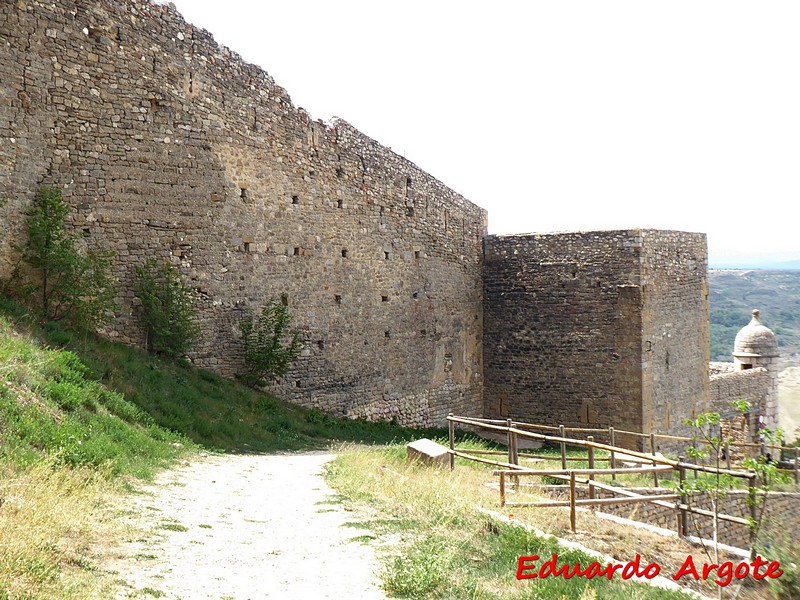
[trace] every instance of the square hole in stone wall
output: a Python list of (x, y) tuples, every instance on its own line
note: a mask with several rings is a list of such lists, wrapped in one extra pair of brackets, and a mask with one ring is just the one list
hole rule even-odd
[(349, 253), (347, 249), (342, 249), (341, 252), (341, 256), (344, 258), (348, 258)]
[(417, 250), (418, 251), (414, 251), (414, 258), (416, 259), (420, 259), (421, 257), (421, 252)]
[(300, 201), (299, 196), (295, 195), (292, 195), (292, 204), (295, 205), (299, 205), (300, 203)]
[(389, 300), (389, 296), (387, 295), (382, 295), (381, 297), (381, 301), (384, 302), (388, 302)]
[(342, 207), (343, 209), (343, 204), (344, 204), (343, 200), (339, 199), (338, 201), (337, 199), (337, 208), (341, 209)]
[(342, 296), (338, 294), (337, 293), (334, 297), (334, 300), (336, 304), (341, 304), (342, 302)]
[(293, 255), (295, 256), (299, 256), (301, 252), (301, 251), (300, 247), (295, 247), (293, 251)]
[(385, 260), (389, 260), (390, 258), (390, 252), (386, 251), (384, 251), (384, 258)]

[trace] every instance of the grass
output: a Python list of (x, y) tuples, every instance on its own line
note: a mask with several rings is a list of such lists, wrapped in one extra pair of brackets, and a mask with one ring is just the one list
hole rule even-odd
[(121, 531), (112, 504), (126, 490), (126, 483), (136, 478), (149, 478), (181, 453), (189, 451), (195, 446), (182, 436), (158, 426), (138, 407), (97, 381), (74, 353), (48, 348), (17, 331), (8, 319), (0, 315), (0, 588), (7, 598), (42, 598), (75, 599), (112, 597), (113, 581), (96, 567), (95, 547), (119, 537)]
[[(442, 430), (415, 430), (390, 424), (334, 419), (316, 410), (301, 409), (181, 361), (172, 361), (96, 337), (74, 334), (54, 322), (40, 327), (21, 306), (0, 297), (0, 598), (78, 600), (113, 597), (117, 582), (100, 568), (99, 549), (125, 537), (123, 521), (112, 509), (116, 499), (135, 490), (134, 481), (149, 479), (177, 458), (205, 449), (233, 452), (257, 452), (328, 447), (333, 439), (380, 443), (442, 434)], [(183, 524), (165, 523), (162, 528), (185, 532)]]
[[(132, 492), (134, 480), (146, 479), (178, 457), (202, 449), (243, 452), (322, 448), (337, 440), (392, 444), (381, 450), (350, 452), (332, 464), (328, 473), (340, 496), (326, 504), (369, 502), (381, 510), (371, 525), (378, 532), (392, 532), (400, 536), (402, 552), (389, 557), (384, 577), (387, 592), (414, 598), (588, 598), (615, 596), (622, 598), (676, 598), (638, 586), (550, 578), (545, 586), (515, 581), (516, 555), (554, 552), (554, 545), (523, 530), (489, 521), (472, 509), (475, 502), (495, 506), (497, 493), (484, 487), (488, 472), (458, 458), (456, 474), (445, 478), (426, 469), (405, 464), (404, 441), (423, 437), (442, 438), (444, 430), (421, 430), (332, 418), (318, 411), (302, 409), (180, 361), (171, 361), (91, 336), (77, 336), (54, 323), (39, 328), (18, 305), (0, 301), (0, 500), (0, 598), (51, 599), (111, 598), (120, 583), (99, 568), (97, 549), (125, 536), (112, 505), (121, 494)], [(488, 449), (489, 445), (461, 435), (458, 446)], [(160, 528), (186, 532), (182, 524), (165, 522)], [(371, 535), (358, 535), (355, 542), (377, 544)], [(587, 557), (559, 552), (564, 559), (586, 561)], [(154, 596), (161, 592), (140, 590)]]
[[(146, 353), (138, 349), (98, 337), (74, 334), (54, 322), (39, 328), (19, 305), (0, 299), (0, 313), (18, 329), (24, 329), (48, 346), (69, 351), (86, 367), (86, 376), (128, 403), (118, 408), (132, 411), (131, 417), (143, 416), (153, 425), (176, 434), (207, 449), (228, 452), (270, 452), (285, 450), (318, 449), (328, 447), (331, 441), (347, 441), (382, 444), (444, 434), (442, 429), (412, 429), (385, 422), (373, 423), (360, 420), (334, 418), (317, 409), (304, 409), (181, 360), (174, 360)], [(52, 391), (64, 404), (88, 402), (69, 388), (56, 385)]]
[(177, 532), (187, 532), (189, 528), (179, 523), (173, 522), (167, 522), (163, 523), (159, 526), (160, 529), (165, 530)]
[[(403, 446), (395, 445), (385, 449), (347, 448), (327, 467), (326, 476), (330, 484), (350, 503), (367, 503), (378, 515), (360, 526), (368, 526), (375, 534), (398, 540), (400, 545), (384, 551), (383, 588), (392, 596), (407, 598), (452, 598), (496, 600), (606, 598), (686, 598), (686, 595), (616, 579), (550, 578), (518, 581), (516, 577), (517, 557), (521, 555), (550, 556), (557, 552), (561, 563), (589, 565), (594, 559), (580, 552), (560, 548), (550, 539), (541, 537), (525, 529), (494, 520), (476, 510), (475, 505), (497, 508), (497, 492), (483, 485), (492, 478), (488, 469), (472, 464), (462, 464), (452, 472), (406, 463)], [(552, 526), (556, 511), (539, 511), (539, 517)]]
[(3, 501), (0, 511), (0, 598), (46, 598), (70, 600), (112, 597), (113, 580), (94, 566), (94, 545), (115, 536), (114, 515), (111, 503), (117, 492), (104, 474), (85, 467), (64, 469), (51, 460), (43, 459), (22, 470), (6, 463), (2, 466), (0, 489)]
[(153, 473), (178, 455), (189, 443), (184, 437), (158, 426), (140, 409), (117, 392), (108, 388), (92, 378), (91, 374), (74, 353), (36, 345), (27, 337), (15, 333), (8, 321), (0, 317), (0, 420), (3, 442), (0, 446), (0, 460), (20, 468), (33, 464), (46, 455), (57, 466), (99, 468), (109, 476), (151, 477)]

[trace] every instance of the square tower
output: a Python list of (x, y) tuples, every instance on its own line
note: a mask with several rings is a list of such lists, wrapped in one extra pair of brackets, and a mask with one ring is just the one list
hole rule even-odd
[[(525, 421), (553, 425), (609, 427), (645, 432), (686, 433), (683, 419), (706, 409), (708, 393), (709, 336), (706, 239), (704, 234), (655, 230), (608, 231), (486, 237), (484, 249), (484, 411), (487, 417), (508, 417)], [(638, 438), (620, 440), (621, 444), (636, 447)]]

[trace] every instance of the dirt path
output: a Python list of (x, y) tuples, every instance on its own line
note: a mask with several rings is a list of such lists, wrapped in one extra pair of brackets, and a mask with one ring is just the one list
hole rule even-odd
[(284, 455), (233, 456), (206, 456), (186, 467), (162, 474), (155, 483), (133, 498), (136, 523), (154, 529), (153, 536), (124, 544), (125, 558), (112, 566), (130, 586), (118, 599), (159, 597), (171, 600), (225, 600), (357, 598), (367, 600), (385, 598), (374, 575), (378, 566), (372, 547), (353, 539), (369, 533), (363, 529), (345, 525), (358, 519), (337, 504), (330, 504), (332, 492), (320, 475), (323, 465), (334, 457), (330, 454), (307, 453)]

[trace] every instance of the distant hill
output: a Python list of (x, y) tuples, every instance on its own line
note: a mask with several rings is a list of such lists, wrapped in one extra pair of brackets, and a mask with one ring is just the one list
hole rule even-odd
[(709, 270), (709, 291), (711, 334), (711, 361), (730, 361), (735, 337), (738, 331), (750, 321), (752, 309), (757, 308), (761, 311), (761, 321), (776, 334), (781, 355), (782, 368), (800, 364), (800, 271), (787, 269), (775, 270)]

